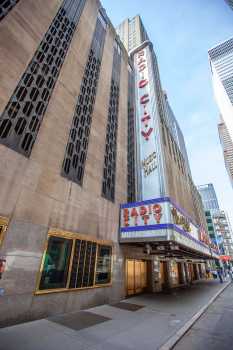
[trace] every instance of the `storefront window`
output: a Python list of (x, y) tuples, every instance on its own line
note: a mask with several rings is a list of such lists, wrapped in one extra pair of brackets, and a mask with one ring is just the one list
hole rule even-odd
[(103, 284), (110, 283), (111, 279), (111, 261), (112, 251), (111, 247), (107, 246), (99, 246), (98, 253), (96, 271), (96, 284)]
[(63, 290), (88, 288), (111, 283), (111, 267), (112, 247), (111, 245), (99, 244), (98, 241), (92, 240), (86, 240), (85, 236), (67, 232), (50, 231), (49, 234), (48, 243), (39, 278), (37, 289), (37, 293), (39, 293), (47, 290), (52, 291), (56, 289), (61, 289)]
[(65, 288), (66, 286), (68, 274), (70, 255), (71, 255), (72, 243), (73, 242), (71, 239), (67, 239), (60, 237), (54, 237), (49, 237), (48, 246), (45, 257), (43, 269), (41, 279), (40, 285), (40, 289), (44, 289)]

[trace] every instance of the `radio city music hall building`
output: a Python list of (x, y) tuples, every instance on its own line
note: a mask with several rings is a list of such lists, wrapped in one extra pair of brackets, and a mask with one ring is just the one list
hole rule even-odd
[[(117, 301), (129, 294), (137, 293), (145, 290), (156, 291), (165, 286), (174, 286), (195, 278), (204, 277), (204, 260), (210, 258), (210, 249), (203, 241), (207, 241), (204, 231), (200, 231), (202, 213), (195, 187), (192, 182), (181, 132), (179, 133), (180, 149), (174, 137), (173, 127), (179, 128), (160, 85), (155, 55), (150, 42), (146, 41), (133, 52), (130, 59), (127, 52), (98, 0), (23, 0), (3, 2), (0, 6), (0, 56), (1, 66), (0, 101), (0, 326), (77, 310), (99, 304)], [(121, 219), (121, 227), (119, 231), (119, 208)]]
[(4, 325), (66, 312), (120, 299), (125, 295), (124, 286), (123, 261), (119, 252), (118, 236), (120, 203), (127, 202), (127, 188), (128, 68), (128, 54), (117, 37), (115, 30), (98, 0), (20, 0), (1, 3), (0, 38), (0, 56), (1, 68), (0, 91), (0, 254), (1, 269), (0, 290), (0, 324)]
[[(119, 239), (124, 251), (126, 262), (126, 279), (127, 291), (129, 295), (142, 291), (146, 286), (155, 291), (186, 284), (193, 280), (205, 278), (205, 262), (213, 258), (219, 258), (207, 234), (205, 217), (200, 196), (193, 182), (183, 136), (169, 103), (166, 93), (162, 89), (156, 55), (140, 17), (136, 16), (132, 20), (127, 19), (118, 26), (116, 30), (129, 54), (133, 63), (134, 73), (134, 116), (135, 120), (131, 124), (131, 132), (134, 136), (135, 140), (133, 153), (135, 158), (135, 198), (131, 198), (131, 203), (121, 204), (121, 223)], [(133, 119), (133, 113), (128, 117)]]

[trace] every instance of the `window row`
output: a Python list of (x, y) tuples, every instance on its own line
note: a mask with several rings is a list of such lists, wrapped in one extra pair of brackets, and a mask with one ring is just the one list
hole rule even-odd
[(12, 8), (16, 5), (19, 0), (1, 0), (0, 3), (0, 21), (5, 17)]
[(170, 155), (173, 156), (174, 159), (183, 175), (186, 175), (185, 167), (185, 163), (182, 155), (168, 128), (164, 121), (161, 118), (162, 126), (162, 130), (163, 142), (166, 147), (168, 145)]
[(96, 95), (99, 80), (99, 76), (105, 39), (106, 29), (106, 24), (100, 12), (97, 19), (97, 20), (92, 42), (81, 85), (80, 91), (75, 109), (69, 137), (64, 158), (62, 170), (62, 175), (72, 181), (81, 185), (82, 185), (84, 175), (85, 163), (87, 155), (91, 126)]
[(107, 285), (111, 283), (112, 257), (112, 245), (103, 243), (95, 240), (88, 240), (85, 236), (66, 232), (49, 231), (48, 238), (40, 270), (38, 283), (36, 293), (43, 293), (43, 291), (68, 290), (96, 287), (103, 285)]
[(0, 118), (0, 142), (29, 158), (51, 96), (66, 56), (83, 8), (86, 0), (65, 0), (59, 9), (48, 30), (45, 34), (30, 63), (26, 69)]

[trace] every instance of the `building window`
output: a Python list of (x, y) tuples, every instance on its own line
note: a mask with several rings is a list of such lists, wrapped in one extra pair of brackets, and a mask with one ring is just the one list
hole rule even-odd
[(41, 124), (51, 96), (70, 45), (74, 33), (86, 0), (77, 0), (74, 5), (73, 0), (66, 0), (60, 8), (34, 55), (26, 70), (16, 88), (0, 118), (0, 142), (29, 158)]
[(75, 248), (72, 266), (70, 283), (69, 288), (81, 288), (93, 286), (94, 284), (95, 265), (96, 259), (97, 244), (98, 243), (84, 240), (75, 240)]
[(111, 282), (112, 256), (112, 247), (111, 243), (88, 239), (86, 236), (62, 231), (49, 231), (48, 238), (39, 275), (39, 283), (37, 287), (36, 294), (40, 294), (45, 292), (64, 291), (94, 287), (101, 285), (109, 285)]
[(77, 102), (71, 127), (62, 169), (62, 175), (72, 181), (82, 185), (87, 154), (92, 117), (99, 77), (101, 63), (106, 30), (106, 24), (102, 15), (99, 14), (96, 25), (88, 58), (85, 69)]
[(8, 222), (9, 222), (7, 218), (0, 217), (0, 247), (2, 243), (7, 229), (8, 227)]
[(0, 3), (0, 21), (5, 17), (12, 8), (16, 5), (19, 0), (1, 0)]
[(69, 262), (70, 260), (72, 244), (72, 240), (60, 237), (56, 237), (50, 236), (48, 243), (48, 247), (46, 251), (42, 273), (40, 284), (40, 290), (48, 289), (61, 288), (65, 288), (67, 283)]
[(95, 282), (97, 285), (100, 284), (105, 284), (110, 283), (111, 279), (111, 264), (112, 248), (108, 246), (100, 246), (98, 250), (97, 262), (96, 269), (96, 277)]
[(121, 49), (119, 44), (115, 41), (113, 57), (113, 62), (111, 83), (109, 103), (108, 116), (106, 136), (106, 140), (104, 160), (103, 178), (102, 185), (102, 196), (110, 201), (114, 202), (115, 198), (115, 189), (116, 167), (117, 138), (118, 122), (119, 93), (120, 68), (121, 66)]
[(134, 78), (132, 70), (130, 66), (128, 68), (128, 81), (129, 85), (128, 92), (128, 143), (127, 166), (128, 174), (127, 178), (128, 182), (127, 187), (128, 202), (134, 202), (136, 199), (136, 195), (135, 172), (135, 121), (134, 94)]

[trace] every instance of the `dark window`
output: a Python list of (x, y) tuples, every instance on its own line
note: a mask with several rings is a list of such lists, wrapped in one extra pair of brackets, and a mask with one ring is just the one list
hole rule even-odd
[(0, 0), (0, 21), (5, 17), (12, 8), (16, 5), (19, 0)]
[[(79, 20), (83, 8), (86, 0), (65, 0), (60, 8), (27, 68), (13, 94), (5, 109), (0, 117), (0, 142), (22, 154), (29, 157), (50, 98), (52, 94), (55, 83), (66, 55), (74, 32)], [(57, 23), (60, 25), (67, 23), (68, 20), (69, 25), (64, 26), (64, 33), (69, 33), (69, 38), (64, 37), (60, 40), (58, 37), (59, 35), (56, 29)], [(7, 1), (0, 1), (0, 10)], [(31, 127), (34, 120), (37, 120), (37, 127)], [(17, 1), (9, 0), (8, 3), (14, 3)], [(64, 42), (66, 45), (66, 49), (62, 49)]]
[(105, 148), (103, 176), (102, 187), (102, 196), (109, 200), (114, 202), (115, 198), (115, 189), (116, 167), (117, 138), (118, 122), (118, 116), (119, 94), (120, 71), (121, 63), (121, 53), (119, 44), (115, 41), (113, 57), (113, 63), (111, 84), (109, 101), (108, 118), (107, 122), (106, 139), (106, 143)]
[(75, 248), (72, 266), (70, 284), (69, 288), (78, 288), (89, 287), (94, 285), (94, 274), (95, 268), (96, 254), (97, 244), (94, 242), (82, 240), (75, 240)]
[(91, 241), (83, 239), (75, 238), (73, 234), (65, 233), (65, 235), (49, 235), (48, 243), (41, 271), (39, 289), (40, 290), (66, 289), (64, 290), (93, 287), (100, 284), (107, 284), (111, 282), (111, 270), (112, 246), (99, 244), (95, 241)]
[(106, 284), (111, 282), (111, 268), (112, 252), (112, 248), (108, 246), (99, 246), (98, 248), (98, 252), (96, 270), (96, 275), (95, 282), (97, 285), (100, 284)]
[(73, 241), (71, 239), (67, 239), (60, 237), (53, 237), (49, 237), (48, 246), (46, 253), (41, 277), (40, 286), (41, 290), (47, 289), (62, 288), (66, 288), (70, 258), (71, 254), (72, 244)]
[[(92, 113), (95, 101), (96, 93), (96, 86), (98, 82), (104, 44), (106, 28), (100, 19), (100, 13), (97, 19), (95, 31), (93, 37), (92, 42), (85, 69), (85, 72), (82, 81), (79, 95), (77, 99), (77, 103), (75, 110), (65, 154), (62, 170), (62, 175), (66, 177), (72, 181), (82, 185), (84, 173), (85, 163), (87, 154), (92, 118)], [(92, 79), (95, 75), (96, 79)]]
[[(135, 176), (135, 128), (134, 124), (135, 124), (134, 101), (134, 77), (130, 67), (129, 66), (128, 77), (129, 84), (128, 93), (128, 151), (127, 160), (128, 166), (127, 164), (128, 170), (128, 202), (134, 202), (136, 199)], [(108, 162), (107, 161), (107, 156), (105, 159), (105, 165), (107, 166)]]

